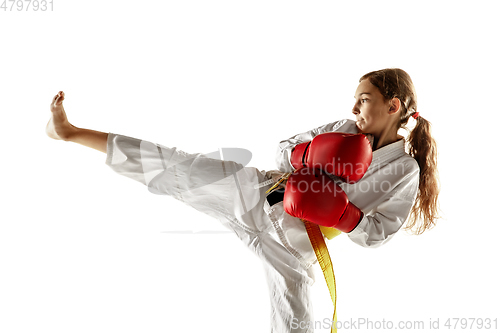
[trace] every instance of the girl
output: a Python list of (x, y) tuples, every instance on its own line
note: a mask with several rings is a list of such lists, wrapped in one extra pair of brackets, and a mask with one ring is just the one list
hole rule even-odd
[[(312, 326), (303, 324), (313, 322), (310, 300), (310, 288), (314, 281), (312, 265), (317, 261), (302, 220), (284, 212), (282, 198), (274, 192), (266, 193), (277, 176), (293, 171), (290, 159), (294, 147), (326, 132), (363, 133), (371, 142), (373, 153), (372, 162), (362, 179), (356, 184), (339, 183), (351, 203), (363, 212), (362, 218), (352, 231), (347, 233), (350, 239), (363, 247), (377, 247), (388, 241), (402, 226), (408, 217), (407, 229), (413, 229), (418, 235), (433, 226), (437, 217), (438, 184), (436, 162), (436, 145), (430, 134), (430, 123), (418, 114), (415, 89), (409, 75), (401, 69), (386, 69), (366, 74), (359, 80), (353, 110), (356, 120), (340, 120), (294, 136), (280, 143), (277, 155), (278, 170), (265, 172), (230, 161), (222, 161), (199, 154), (191, 154), (130, 137), (75, 127), (68, 121), (62, 104), (65, 97), (62, 91), (54, 96), (51, 106), (52, 116), (45, 129), (50, 138), (79, 143), (107, 154), (106, 162), (115, 172), (143, 183), (154, 193), (170, 195), (200, 211), (217, 218), (261, 258), (268, 283), (272, 309), (271, 320), (272, 332), (312, 332)], [(397, 131), (405, 127), (410, 120), (417, 122), (406, 140)], [(322, 228), (325, 238), (331, 238), (330, 230)], [(405, 152), (405, 142), (409, 149), (409, 154)]]

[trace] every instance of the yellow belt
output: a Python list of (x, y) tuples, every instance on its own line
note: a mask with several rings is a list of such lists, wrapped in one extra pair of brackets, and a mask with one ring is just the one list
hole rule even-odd
[(336, 305), (336, 291), (335, 278), (332, 264), (328, 249), (324, 240), (323, 233), (328, 239), (332, 239), (342, 233), (338, 230), (333, 228), (323, 227), (305, 220), (301, 220), (304, 222), (310, 241), (315, 252), (316, 256), (324, 275), (330, 294), (334, 307), (334, 311), (331, 332), (336, 333), (337, 331), (336, 324), (337, 320)]

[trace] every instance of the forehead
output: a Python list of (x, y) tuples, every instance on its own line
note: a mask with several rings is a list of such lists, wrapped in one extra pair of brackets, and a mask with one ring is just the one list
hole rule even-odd
[(368, 93), (373, 95), (380, 94), (377, 87), (376, 87), (367, 79), (365, 79), (360, 82), (356, 90), (354, 98), (358, 97), (363, 93)]

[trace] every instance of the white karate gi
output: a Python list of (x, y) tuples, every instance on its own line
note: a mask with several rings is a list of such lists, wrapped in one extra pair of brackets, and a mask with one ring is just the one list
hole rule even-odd
[[(374, 151), (372, 161), (367, 171), (361, 180), (355, 184), (348, 184), (340, 181), (336, 181), (348, 196), (349, 200), (366, 214), (355, 229), (348, 234), (349, 238), (356, 243), (365, 247), (377, 247), (391, 239), (404, 223), (414, 203), (418, 190), (420, 170), (417, 161), (405, 152), (405, 141), (403, 139), (380, 148)], [(318, 134), (329, 132), (358, 133), (355, 121), (346, 119), (325, 125), (304, 133), (296, 135), (291, 138), (280, 143), (277, 155), (277, 164), (280, 171), (287, 172), (293, 171), (290, 161), (291, 151), (298, 143), (310, 141)], [(372, 141), (372, 137), (367, 135), (368, 139)], [(336, 176), (331, 179), (337, 180)]]
[[(198, 154), (188, 154), (174, 148), (169, 148), (134, 138), (108, 133), (106, 164), (116, 172), (147, 185), (150, 191), (157, 194), (167, 194), (217, 219), (236, 234), (244, 243), (262, 259), (268, 283), (271, 302), (271, 331), (275, 333), (297, 332), (313, 332), (312, 328), (303, 330), (292, 323), (309, 323), (314, 321), (310, 296), (310, 288), (314, 282), (312, 265), (317, 261), (303, 223), (299, 219), (284, 213), (282, 201), (270, 206), (266, 199), (265, 191), (272, 185), (257, 188), (258, 184), (270, 179), (277, 171), (264, 172), (229, 161), (223, 161)], [(377, 246), (392, 237), (404, 222), (413, 203), (418, 186), (418, 166), (415, 160), (404, 152), (404, 141), (399, 141), (374, 152), (372, 163), (365, 176), (358, 184), (352, 185), (341, 184), (351, 201), (365, 213), (365, 217), (349, 235), (352, 240), (363, 246)], [(287, 172), (292, 171), (289, 159), (291, 149), (298, 143), (311, 140), (317, 134), (332, 131), (356, 133), (356, 127), (353, 121), (343, 120), (303, 133), (281, 142), (277, 158), (280, 171)]]

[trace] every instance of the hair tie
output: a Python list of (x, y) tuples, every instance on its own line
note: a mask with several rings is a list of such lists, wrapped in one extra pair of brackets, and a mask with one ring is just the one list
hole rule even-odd
[(415, 119), (417, 119), (419, 116), (419, 112), (416, 112), (411, 116)]

